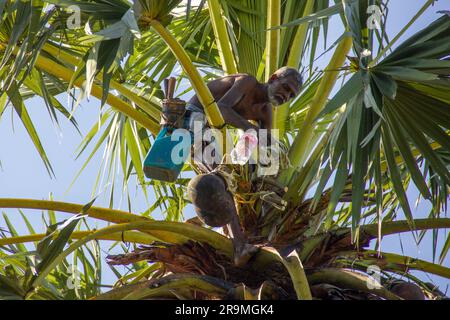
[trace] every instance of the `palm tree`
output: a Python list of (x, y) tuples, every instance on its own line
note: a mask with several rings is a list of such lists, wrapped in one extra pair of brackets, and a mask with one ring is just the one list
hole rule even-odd
[[(152, 299), (156, 298), (179, 299), (398, 299), (405, 296), (401, 289), (420, 288), (430, 300), (443, 298), (443, 294), (435, 287), (413, 276), (410, 271), (415, 270), (450, 278), (450, 269), (442, 265), (450, 245), (448, 236), (437, 264), (368, 248), (369, 242), (387, 235), (412, 231), (419, 243), (427, 230), (439, 231), (450, 227), (450, 219), (441, 217), (446, 212), (450, 178), (450, 121), (450, 20), (448, 12), (442, 12), (433, 23), (399, 45), (398, 40), (435, 1), (425, 0), (422, 8), (394, 39), (389, 40), (385, 28), (387, 13), (380, 14), (373, 8), (384, 8), (385, 2), (378, 0), (306, 1), (256, 0), (207, 0), (194, 7), (179, 0), (111, 0), (0, 1), (0, 80), (0, 116), (9, 105), (16, 111), (51, 176), (53, 170), (24, 102), (29, 97), (41, 96), (53, 120), (59, 113), (77, 125), (71, 110), (67, 110), (54, 96), (79, 88), (77, 102), (90, 95), (101, 100), (103, 111), (98, 123), (85, 137), (79, 148), (81, 154), (98, 137), (93, 153), (106, 141), (111, 176), (119, 166), (124, 174), (124, 187), (135, 174), (144, 194), (151, 185), (158, 200), (142, 215), (94, 206), (94, 200), (85, 206), (49, 200), (0, 199), (0, 207), (47, 211), (47, 234), (37, 234), (19, 209), (31, 235), (19, 236), (9, 220), (0, 240), (0, 297), (14, 299)], [(318, 58), (319, 33), (328, 29), (328, 18), (335, 15), (340, 18), (345, 31), (328, 50), (335, 51), (324, 71), (307, 70), (308, 77), (300, 97), (276, 110), (273, 124), (286, 148), (279, 175), (258, 179), (250, 175), (246, 166), (233, 167), (232, 177), (237, 187), (234, 194), (243, 228), (249, 240), (262, 248), (246, 267), (238, 268), (232, 264), (232, 244), (228, 237), (204, 226), (196, 219), (179, 223), (180, 213), (187, 203), (185, 190), (188, 179), (179, 179), (174, 185), (145, 180), (141, 162), (159, 129), (161, 82), (181, 66), (180, 78), (187, 78), (204, 106), (210, 126), (219, 127), (224, 123), (205, 81), (223, 74), (246, 72), (264, 82), (275, 69), (285, 65), (299, 69)], [(129, 264), (128, 273), (122, 274), (112, 267), (120, 279), (115, 286), (104, 291), (101, 284), (102, 261), (98, 243), (101, 239), (138, 244), (133, 252), (109, 257), (110, 265)], [(414, 185), (432, 208), (428, 218), (416, 219), (413, 215), (406, 190)], [(75, 13), (67, 10), (74, 4), (81, 10), (81, 28), (67, 28), (67, 22)], [(155, 221), (148, 216), (158, 206), (167, 208), (167, 221)], [(381, 286), (370, 286), (370, 267), (380, 268)], [(109, 226), (91, 231), (85, 217), (107, 221)], [(79, 285), (73, 290), (67, 290), (77, 266), (83, 267)], [(56, 221), (54, 211), (73, 213), (74, 217), (60, 224)], [(372, 28), (367, 19), (379, 22), (380, 28)], [(29, 251), (23, 244), (35, 243), (35, 250)], [(399, 209), (404, 212), (406, 220), (397, 219)], [(414, 286), (398, 280), (405, 276)], [(197, 170), (193, 163), (186, 171)], [(288, 256), (278, 253), (292, 251)]]

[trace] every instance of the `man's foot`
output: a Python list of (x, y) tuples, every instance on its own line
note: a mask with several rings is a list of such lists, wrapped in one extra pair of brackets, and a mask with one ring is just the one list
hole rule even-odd
[(259, 247), (246, 243), (242, 245), (240, 245), (235, 247), (234, 252), (234, 263), (237, 267), (241, 267), (245, 266), (250, 259), (259, 251)]

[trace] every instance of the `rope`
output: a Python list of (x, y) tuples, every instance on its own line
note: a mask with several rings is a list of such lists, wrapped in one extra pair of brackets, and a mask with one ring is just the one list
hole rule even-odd
[(237, 193), (238, 189), (238, 179), (237, 179), (233, 165), (227, 165), (225, 160), (229, 157), (226, 153), (222, 158), (221, 163), (221, 164), (217, 166), (214, 170), (211, 171), (212, 174), (217, 174), (221, 176), (225, 181), (226, 182), (227, 190), (233, 194)]

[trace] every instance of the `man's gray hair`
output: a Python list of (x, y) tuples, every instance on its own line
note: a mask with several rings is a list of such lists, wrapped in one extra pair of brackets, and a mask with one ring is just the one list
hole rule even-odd
[(301, 74), (296, 69), (289, 67), (283, 67), (279, 69), (274, 73), (276, 74), (278, 78), (292, 77), (297, 80), (300, 88), (303, 84), (303, 80)]

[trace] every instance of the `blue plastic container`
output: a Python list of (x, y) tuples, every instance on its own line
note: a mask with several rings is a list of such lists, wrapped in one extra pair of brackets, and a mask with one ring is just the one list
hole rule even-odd
[(154, 143), (148, 153), (144, 162), (144, 172), (147, 178), (170, 182), (175, 182), (177, 179), (190, 153), (193, 137), (192, 133), (184, 129), (179, 129), (171, 133), (168, 128), (163, 127), (156, 138)]

